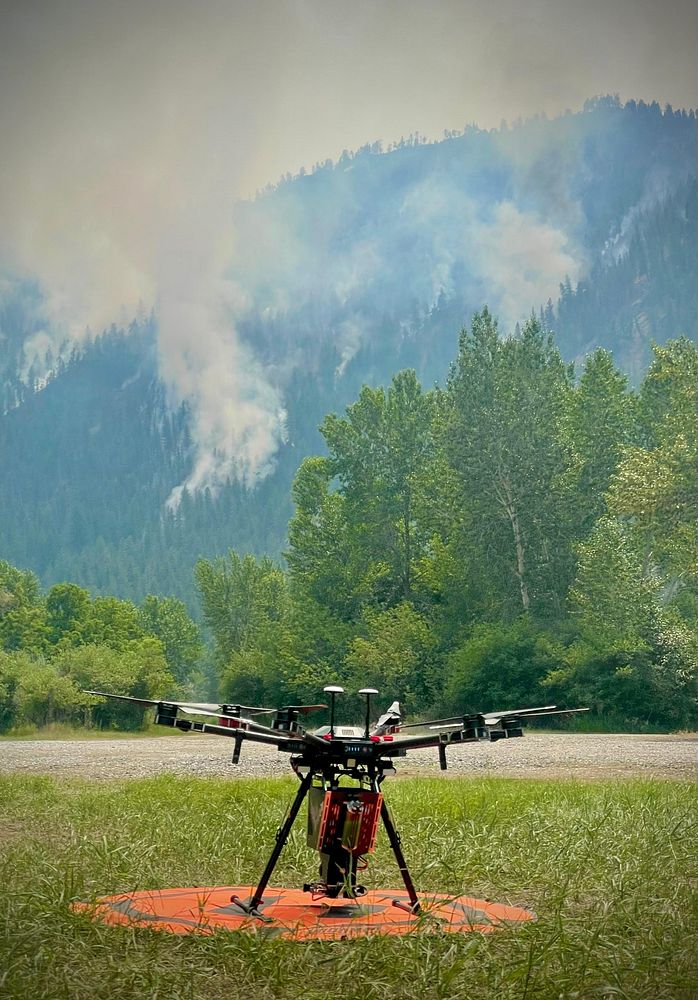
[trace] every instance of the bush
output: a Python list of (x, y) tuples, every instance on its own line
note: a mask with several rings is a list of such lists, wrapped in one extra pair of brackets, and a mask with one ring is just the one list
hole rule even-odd
[(446, 712), (469, 712), (532, 706), (543, 703), (549, 696), (543, 685), (544, 678), (561, 662), (562, 648), (549, 634), (538, 631), (525, 616), (509, 626), (484, 625), (475, 627), (471, 636), (449, 657), (441, 709)]
[(83, 721), (87, 707), (91, 701), (69, 677), (61, 676), (55, 666), (23, 653), (6, 654), (0, 654), (0, 731), (4, 732), (22, 725), (41, 727), (54, 723), (75, 724)]

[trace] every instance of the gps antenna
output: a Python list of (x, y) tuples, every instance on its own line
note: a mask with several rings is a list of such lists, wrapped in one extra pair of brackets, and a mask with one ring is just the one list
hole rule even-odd
[(324, 687), (323, 691), (331, 696), (330, 711), (330, 731), (329, 733), (330, 737), (334, 737), (335, 700), (336, 695), (344, 693), (344, 689), (340, 686), (334, 685), (331, 685)]
[(380, 693), (376, 689), (372, 688), (364, 688), (359, 691), (359, 695), (365, 696), (366, 700), (365, 732), (364, 736), (365, 740), (369, 738), (370, 728), (370, 699), (371, 695)]

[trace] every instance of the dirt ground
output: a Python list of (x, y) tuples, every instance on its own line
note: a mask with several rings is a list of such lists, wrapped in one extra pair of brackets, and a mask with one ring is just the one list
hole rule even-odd
[[(623, 779), (631, 778), (698, 779), (698, 734), (655, 736), (641, 735), (548, 733), (539, 731), (525, 734), (525, 738), (448, 748), (449, 776), (515, 776), (538, 778)], [(290, 773), (288, 755), (260, 744), (246, 744), (239, 765), (231, 764), (232, 744), (219, 737), (181, 734), (154, 739), (46, 740), (0, 741), (0, 773), (28, 773), (99, 780), (147, 777), (166, 772), (188, 776), (247, 777), (277, 776)], [(435, 750), (420, 750), (394, 762), (399, 775), (442, 775)]]

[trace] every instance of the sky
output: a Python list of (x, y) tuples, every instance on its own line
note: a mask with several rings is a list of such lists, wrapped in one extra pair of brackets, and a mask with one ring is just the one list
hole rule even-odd
[[(0, 270), (36, 275), (46, 295), (47, 338), (67, 333), (74, 338), (133, 316), (139, 305), (158, 312), (163, 373), (178, 397), (191, 399), (196, 412), (203, 412), (206, 380), (215, 376), (217, 391), (239, 399), (241, 375), (257, 384), (264, 403), (247, 411), (235, 441), (218, 440), (219, 449), (258, 448), (249, 432), (255, 421), (277, 426), (282, 405), (224, 319), (227, 291), (222, 277), (235, 240), (229, 206), (282, 176), (378, 139), (388, 142), (417, 131), (432, 139), (471, 123), (487, 128), (545, 111), (548, 116), (580, 108), (586, 98), (605, 93), (688, 108), (698, 106), (698, 5), (684, 0), (499, 0), (248, 0), (4, 0), (0, 13)], [(220, 382), (221, 358), (236, 377)]]

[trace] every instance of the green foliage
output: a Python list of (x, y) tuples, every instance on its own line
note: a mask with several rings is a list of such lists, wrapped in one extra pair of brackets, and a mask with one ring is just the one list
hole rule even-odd
[(227, 556), (211, 561), (201, 559), (196, 565), (195, 576), (200, 595), (204, 619), (214, 638), (218, 663), (225, 665), (232, 655), (248, 648), (267, 623), (281, 619), (285, 598), (285, 579), (280, 569), (266, 556), (257, 562), (250, 554), (242, 557), (231, 550)]
[(610, 510), (632, 526), (632, 534), (653, 574), (664, 583), (669, 600), (683, 592), (684, 612), (698, 619), (698, 349), (684, 337), (662, 348), (654, 347), (655, 357), (640, 391), (640, 410), (646, 447), (627, 448), (609, 489), (608, 502)]
[(20, 650), (39, 653), (45, 648), (47, 631), (45, 610), (41, 602), (38, 579), (32, 572), (19, 570), (4, 561), (0, 561), (0, 648), (7, 650)]
[(360, 602), (361, 582), (354, 568), (355, 560), (349, 526), (346, 515), (344, 496), (338, 491), (331, 491), (332, 474), (326, 458), (317, 457), (305, 459), (298, 470), (293, 487), (295, 514), (289, 525), (289, 548), (286, 557), (295, 590), (332, 610), (341, 617), (352, 620)]
[(185, 685), (197, 669), (203, 655), (203, 648), (199, 628), (192, 620), (183, 602), (176, 598), (148, 595), (141, 604), (139, 617), (141, 626), (145, 633), (159, 639), (162, 644), (168, 668), (178, 684)]
[[(161, 642), (153, 638), (144, 638), (118, 650), (108, 646), (86, 645), (65, 651), (56, 661), (56, 667), (60, 675), (70, 679), (80, 690), (98, 690), (150, 699), (163, 697), (173, 688), (174, 680), (168, 670)], [(132, 729), (142, 727), (144, 720), (144, 711), (138, 707), (102, 699), (91, 699), (92, 709), (91, 719), (94, 724), (101, 728), (114, 727)]]
[(15, 727), (26, 724), (38, 727), (49, 725), (55, 722), (71, 724), (82, 723), (85, 717), (85, 710), (92, 699), (81, 691), (72, 678), (60, 674), (55, 666), (23, 652), (0, 652), (0, 732), (5, 732)]
[(149, 698), (175, 694), (196, 695), (196, 686), (202, 688), (206, 680), (196, 668), (203, 653), (198, 631), (182, 603), (173, 598), (147, 598), (140, 610), (130, 602), (106, 597), (91, 598), (87, 591), (71, 583), (55, 584), (44, 597), (33, 574), (21, 571), (5, 563), (0, 563), (0, 732), (24, 725), (40, 727), (56, 724), (138, 727), (143, 721), (143, 711), (126, 706), (97, 704), (83, 690), (94, 689)]
[(414, 598), (416, 566), (429, 539), (420, 521), (424, 495), (436, 478), (433, 430), (435, 407), (433, 394), (424, 394), (413, 370), (397, 374), (388, 389), (363, 387), (356, 403), (347, 408), (344, 419), (331, 413), (320, 428), (329, 449), (328, 458), (307, 459), (301, 466), (294, 485), (295, 516), (289, 527), (290, 546), (287, 557), (294, 589), (330, 607), (346, 622), (359, 619), (363, 606), (387, 607)]
[(339, 482), (353, 552), (365, 577), (371, 578), (373, 592), (383, 603), (393, 603), (412, 596), (415, 559), (419, 556), (420, 540), (415, 523), (415, 503), (422, 484), (430, 479), (430, 462), (433, 454), (432, 399), (423, 393), (413, 370), (395, 375), (388, 390), (363, 388), (357, 402), (347, 408), (346, 418), (329, 415), (321, 428), (329, 450), (328, 475)]
[(633, 533), (613, 518), (603, 518), (598, 523), (588, 540), (578, 546), (578, 572), (570, 593), (571, 611), (576, 615), (581, 633), (587, 637), (612, 642), (621, 637), (630, 637), (632, 641), (646, 641), (654, 629), (659, 609), (660, 581), (648, 573), (641, 554), (634, 542)]
[(571, 398), (571, 376), (549, 334), (543, 332), (535, 318), (528, 321), (518, 338), (503, 339), (487, 309), (473, 318), (470, 332), (464, 330), (449, 387), (451, 410), (445, 441), (446, 451), (459, 479), (462, 545), (487, 563), (486, 588), (479, 599), (486, 616), (510, 618), (529, 611), (540, 617), (558, 617), (572, 570), (570, 555), (571, 505), (569, 474), (572, 461), (564, 436), (563, 416)]
[[(637, 399), (604, 350), (590, 357), (576, 386), (549, 335), (532, 319), (515, 339), (503, 339), (486, 309), (463, 334), (447, 392), (421, 395), (411, 372), (397, 378), (389, 391), (364, 389), (345, 419), (330, 416), (324, 426), (330, 457), (305, 460), (295, 484), (296, 514), (289, 533), (291, 643), (298, 672), (320, 684), (334, 678), (353, 687), (370, 682), (426, 710), (429, 705), (448, 711), (534, 703), (554, 697), (564, 704), (582, 703), (634, 725), (684, 725), (693, 717), (696, 631), (696, 406), (696, 350), (683, 340), (660, 350)], [(405, 520), (400, 505), (409, 494), (410, 584), (406, 587)], [(322, 647), (298, 639), (324, 618)], [(409, 429), (401, 448), (395, 445), (403, 425)]]
[(49, 639), (52, 645), (72, 646), (81, 644), (85, 639), (86, 626), (90, 611), (90, 595), (86, 590), (70, 583), (61, 583), (51, 588), (46, 597), (46, 608)]
[(84, 641), (91, 644), (104, 645), (116, 650), (125, 649), (133, 642), (144, 638), (145, 634), (137, 608), (132, 602), (110, 597), (96, 597), (92, 603), (85, 625), (83, 636)]
[(692, 728), (698, 724), (698, 700), (696, 696), (696, 664), (698, 660), (698, 642), (694, 633), (677, 623), (667, 623), (653, 638), (652, 644), (629, 638), (603, 643), (577, 642), (560, 659), (563, 665), (551, 670), (542, 682), (550, 697), (585, 705), (597, 715), (623, 720), (632, 727), (661, 727)]
[(480, 625), (474, 628), (471, 637), (450, 655), (443, 693), (442, 708), (452, 711), (464, 712), (523, 707), (544, 703), (546, 698), (543, 683), (548, 675), (560, 662), (563, 648), (548, 635), (535, 628), (528, 617), (523, 617), (507, 626)]
[(436, 681), (434, 674), (434, 656), (436, 641), (427, 620), (408, 603), (404, 602), (396, 606), (382, 611), (366, 609), (360, 633), (351, 643), (346, 661), (347, 682), (351, 691), (366, 686), (376, 687), (380, 692), (389, 692), (403, 704), (403, 710), (408, 713), (422, 710), (424, 705), (433, 704)]
[(599, 349), (587, 359), (578, 385), (572, 392), (564, 423), (565, 429), (575, 460), (575, 517), (583, 531), (591, 528), (596, 520), (606, 512), (605, 496), (626, 447), (633, 443), (638, 434), (635, 399), (629, 391), (627, 378), (615, 368), (610, 352)]

